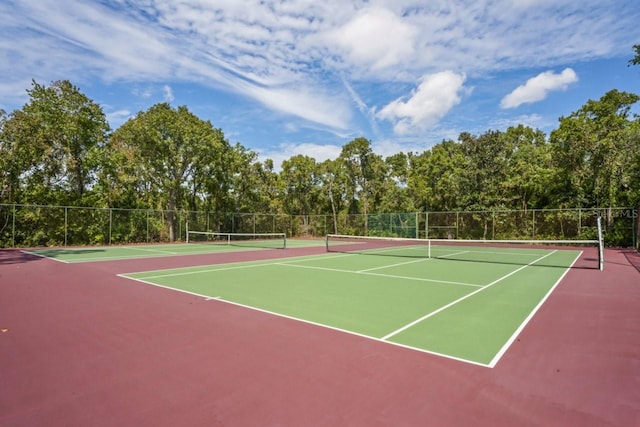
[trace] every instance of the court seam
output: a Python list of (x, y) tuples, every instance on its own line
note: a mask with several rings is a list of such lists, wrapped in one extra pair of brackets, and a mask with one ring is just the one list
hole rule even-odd
[(553, 250), (553, 251), (505, 275), (482, 287), (462, 297), (455, 300), (436, 310), (431, 312), (420, 318), (392, 332), (380, 339), (385, 341), (394, 336), (435, 315), (445, 310), (490, 287), (500, 282), (526, 268), (557, 252), (557, 250)]

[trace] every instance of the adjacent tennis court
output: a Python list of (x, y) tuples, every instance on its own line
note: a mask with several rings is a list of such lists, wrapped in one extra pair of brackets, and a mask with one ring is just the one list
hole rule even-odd
[[(434, 245), (394, 239), (352, 240), (327, 241), (327, 253), (319, 255), (135, 273), (122, 276), (137, 281), (199, 295), (205, 298), (233, 304), (335, 329), (388, 343), (488, 367), (495, 366), (505, 351), (580, 255), (581, 251), (576, 249), (535, 247), (513, 247), (509, 245), (473, 245), (469, 243)], [(597, 259), (591, 268), (597, 270)]]
[(164, 244), (145, 244), (83, 247), (45, 248), (26, 250), (24, 252), (66, 263), (90, 262), (142, 258), (193, 255), (234, 251), (250, 251), (270, 249), (280, 249), (322, 245), (320, 240), (287, 239), (283, 233), (263, 234), (214, 233), (190, 232), (192, 237), (188, 243)]

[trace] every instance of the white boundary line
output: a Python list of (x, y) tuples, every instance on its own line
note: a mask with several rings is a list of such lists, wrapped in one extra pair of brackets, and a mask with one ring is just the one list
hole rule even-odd
[(42, 254), (41, 254), (27, 250), (20, 250), (20, 252), (30, 255), (31, 255), (47, 259), (66, 264), (70, 264), (71, 262), (64, 260), (59, 259)]
[[(146, 258), (158, 258), (166, 256), (187, 256), (213, 254), (224, 253), (241, 252), (255, 250), (262, 250), (263, 248), (248, 248), (235, 247), (230, 251), (227, 245), (218, 245), (176, 244), (174, 245), (167, 245), (174, 249), (190, 247), (194, 248), (213, 248), (218, 247), (222, 249), (218, 250), (200, 250), (185, 252), (175, 252), (158, 249), (152, 249), (145, 247), (128, 246), (126, 245), (73, 247), (74, 248), (61, 247), (43, 248), (42, 251), (51, 251), (60, 250), (70, 252), (79, 252), (89, 250), (125, 249), (132, 250), (137, 250), (146, 252), (150, 252), (153, 254), (144, 254), (120, 256), (96, 257), (77, 260), (64, 260), (35, 252), (25, 249), (20, 250), (21, 252), (39, 257), (53, 260), (58, 262), (70, 264), (122, 260)], [(152, 245), (143, 245), (147, 247)]]
[(321, 267), (317, 267), (283, 263), (276, 263), (273, 265), (278, 265), (299, 268), (345, 273), (366, 275), (399, 279), (427, 282), (448, 284), (475, 287), (482, 287), (483, 285), (449, 281), (403, 276), (382, 274), (380, 273), (374, 273), (362, 270), (358, 271), (337, 269)]
[[(496, 354), (489, 364), (483, 363), (425, 349), (410, 346), (405, 344), (389, 341), (388, 338), (427, 318), (432, 316), (473, 295), (497, 283), (555, 253), (555, 250), (505, 275), (486, 285), (469, 285), (482, 287), (443, 307), (382, 338), (367, 335), (279, 313), (223, 299), (219, 296), (214, 297), (151, 282), (146, 279), (188, 274), (254, 267), (277, 265), (304, 268), (319, 269), (360, 274), (367, 274), (379, 276), (387, 276), (380, 274), (306, 266), (301, 266), (293, 264), (280, 262), (249, 265), (240, 265), (226, 268), (205, 270), (140, 278), (130, 277), (129, 274), (140, 274), (144, 272), (116, 274), (119, 277), (172, 291), (184, 293), (203, 298), (208, 301), (216, 301), (288, 319), (345, 333), (363, 338), (444, 358), (487, 368), (494, 368), (516, 338), (539, 309), (582, 255), (583, 251), (579, 253), (571, 264), (527, 317), (510, 338)], [(305, 261), (305, 258), (318, 259), (327, 259), (316, 255), (300, 256), (298, 261)], [(181, 267), (185, 269), (192, 269), (196, 267)], [(406, 277), (396, 276), (403, 279), (411, 279)], [(244, 261), (243, 264), (256, 261)], [(442, 282), (446, 283), (461, 284), (454, 282)], [(349, 256), (352, 254), (345, 254), (342, 256)], [(329, 258), (341, 257), (337, 255)]]
[(474, 291), (436, 310), (431, 312), (416, 320), (388, 334), (381, 338), (382, 340), (386, 340), (423, 321), (445, 310), (490, 287), (500, 282), (518, 272), (528, 267), (557, 252), (557, 250), (554, 250), (539, 258), (513, 271)]
[(356, 273), (364, 273), (372, 271), (384, 269), (404, 265), (416, 263), (429, 260), (428, 258), (424, 258), (420, 259), (399, 263), (388, 265), (380, 266), (372, 268), (361, 270), (356, 271)]
[(551, 294), (560, 283), (573, 266), (582, 255), (584, 251), (580, 251), (579, 253), (570, 265), (549, 290), (531, 312), (514, 332), (512, 335), (494, 357), (488, 365), (491, 368), (495, 367), (499, 361), (518, 336), (537, 312), (547, 300)]
[(340, 328), (279, 313), (223, 299), (220, 296), (214, 297), (176, 288), (155, 283), (141, 279), (130, 277), (124, 274), (117, 274), (116, 276), (149, 285), (173, 291), (200, 297), (207, 301), (219, 302), (260, 312), (274, 316), (296, 321), (314, 326), (321, 327), (374, 341), (388, 345), (391, 345), (420, 352), (474, 365), (484, 367), (490, 367), (489, 365), (479, 362), (456, 357), (451, 355), (436, 352), (389, 341), (385, 341), (379, 338)]
[(149, 252), (157, 253), (175, 255), (180, 253), (177, 252), (160, 250), (156, 249), (149, 249), (140, 247), (124, 246), (120, 246), (120, 248), (125, 249), (142, 251)]
[[(219, 264), (213, 264), (197, 266), (171, 267), (173, 268), (148, 270), (123, 273), (120, 273), (124, 275), (135, 275), (149, 273), (155, 273), (163, 271), (194, 270), (199, 268), (212, 267), (211, 268), (206, 270), (206, 272), (218, 270), (213, 267), (231, 266), (239, 266), (236, 268), (241, 268), (242, 265), (252, 266), (252, 264), (257, 263), (256, 265), (263, 266), (276, 264), (285, 259), (290, 263), (308, 261), (314, 261), (318, 259), (328, 259), (349, 256), (353, 256), (356, 254), (345, 254), (330, 256), (326, 256), (324, 254), (301, 255), (293, 257), (274, 258), (269, 260), (262, 260), (265, 261), (274, 261), (271, 263), (261, 262), (260, 260), (246, 261), (236, 261), (226, 262)], [(197, 274), (201, 272), (201, 270), (196, 271), (181, 273), (175, 275)]]
[[(143, 277), (140, 279), (145, 280), (150, 279), (170, 277), (197, 274), (214, 272), (221, 271), (233, 270), (249, 268), (261, 267), (277, 265), (277, 263), (260, 263), (262, 264), (246, 265), (235, 265), (228, 267), (213, 268), (201, 270), (175, 273), (164, 274), (152, 276)], [(137, 274), (135, 273), (126, 273), (129, 274)], [(220, 264), (221, 266), (227, 264)], [(198, 268), (196, 267), (190, 267), (193, 268)]]
[[(420, 259), (399, 263), (388, 265), (371, 268), (357, 271), (359, 273), (365, 273), (371, 271), (379, 270), (409, 264), (425, 261), (430, 261), (436, 258), (421, 258)], [(449, 254), (438, 257), (437, 258), (444, 258), (464, 254), (470, 251), (459, 251), (454, 253)]]

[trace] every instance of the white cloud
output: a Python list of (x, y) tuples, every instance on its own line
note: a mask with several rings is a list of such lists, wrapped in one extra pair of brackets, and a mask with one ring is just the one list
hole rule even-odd
[(463, 84), (466, 78), (464, 74), (457, 74), (451, 71), (444, 71), (422, 77), (422, 82), (406, 101), (400, 98), (390, 103), (377, 113), (376, 117), (393, 122), (395, 132), (401, 135), (423, 130), (432, 126), (440, 119), (445, 116), (450, 109), (461, 101), (459, 93), (463, 88)]
[(339, 52), (346, 56), (348, 62), (356, 66), (370, 68), (374, 70), (398, 65), (405, 62), (414, 55), (414, 45), (418, 30), (409, 22), (404, 20), (388, 9), (377, 7), (373, 7), (361, 10), (350, 20), (340, 27), (328, 31), (326, 36), (329, 43), (335, 45)]
[(556, 74), (552, 71), (546, 71), (528, 80), (525, 84), (518, 87), (513, 91), (502, 99), (500, 106), (504, 109), (517, 107), (525, 103), (533, 103), (545, 99), (551, 91), (566, 90), (570, 84), (579, 81), (576, 73), (570, 68), (566, 68), (560, 74)]

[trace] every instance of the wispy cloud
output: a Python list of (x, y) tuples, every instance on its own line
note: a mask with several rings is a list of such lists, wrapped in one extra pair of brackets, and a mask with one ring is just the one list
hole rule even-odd
[(314, 158), (319, 163), (320, 163), (326, 160), (333, 160), (340, 156), (342, 145), (307, 143), (301, 142), (299, 143), (289, 142), (280, 144), (273, 150), (269, 151), (263, 151), (259, 153), (262, 158), (268, 158), (273, 160), (275, 169), (279, 171), (283, 161), (289, 159), (293, 153), (304, 155)]
[(530, 127), (534, 129), (539, 129), (543, 130), (555, 124), (555, 122), (549, 122), (538, 114), (531, 114), (527, 115), (522, 115), (506, 119), (498, 119), (492, 120), (489, 124), (492, 129), (506, 130), (510, 127), (515, 127), (519, 125), (522, 125)]
[(117, 128), (132, 116), (131, 111), (124, 109), (126, 110), (121, 110), (109, 111), (105, 114), (108, 122), (113, 129)]
[[(390, 120), (399, 134), (427, 128), (440, 120), (460, 99), (459, 92), (465, 79), (529, 66), (552, 66), (629, 52), (629, 47), (637, 42), (637, 23), (640, 18), (636, 0), (547, 0), (529, 1), (501, 0), (474, 0), (419, 2), (412, 0), (378, 0), (370, 3), (357, 0), (294, 0), (285, 2), (273, 0), (220, 0), (212, 3), (203, 1), (119, 0), (92, 2), (77, 0), (5, 0), (0, 3), (0, 15), (12, 18), (0, 21), (0, 69), (4, 82), (0, 87), (0, 97), (15, 96), (15, 87), (35, 79), (46, 82), (67, 78), (78, 84), (96, 80), (107, 84), (124, 82), (135, 86), (160, 85), (166, 82), (185, 82), (226, 91), (261, 104), (274, 114), (301, 119), (297, 126), (322, 127), (333, 133), (343, 133), (353, 127), (358, 97), (342, 83), (344, 74), (358, 88), (366, 86), (369, 93), (359, 92), (360, 100), (378, 111), (377, 120)], [(532, 101), (554, 89), (532, 81), (504, 99), (505, 108)]]
[(552, 71), (548, 71), (541, 73), (535, 77), (529, 79), (525, 84), (518, 87), (503, 98), (500, 104), (501, 108), (515, 108), (523, 104), (536, 102), (545, 99), (550, 92), (561, 90), (566, 90), (570, 84), (578, 81), (578, 77), (574, 70), (570, 68), (566, 68), (560, 74), (556, 74)]
[(163, 93), (165, 102), (170, 103), (174, 101), (175, 99), (172, 88), (168, 85), (164, 85), (163, 88)]

